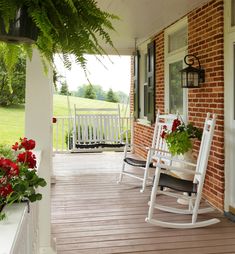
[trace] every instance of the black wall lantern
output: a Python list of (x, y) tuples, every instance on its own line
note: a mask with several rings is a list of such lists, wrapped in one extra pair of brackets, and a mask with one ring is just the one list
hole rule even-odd
[[(195, 55), (189, 54), (184, 57), (184, 61), (186, 65), (188, 65), (189, 66), (185, 68), (180, 71), (181, 73), (181, 84), (182, 88), (197, 88), (201, 86), (199, 85), (205, 81), (205, 70), (201, 69), (201, 67), (199, 59)], [(196, 68), (191, 65), (194, 65), (194, 62), (195, 58), (198, 62), (199, 67), (197, 68)]]

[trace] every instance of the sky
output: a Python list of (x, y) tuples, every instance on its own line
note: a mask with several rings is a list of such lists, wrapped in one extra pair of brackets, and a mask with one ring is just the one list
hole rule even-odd
[[(92, 85), (100, 85), (106, 91), (111, 88), (114, 91), (122, 91), (129, 95), (130, 87), (130, 56), (119, 56), (113, 55), (108, 57), (106, 56), (99, 58), (102, 63), (100, 63), (94, 55), (86, 55), (87, 63), (87, 70), (89, 79)], [(65, 77), (70, 91), (76, 91), (78, 86), (82, 86), (84, 84), (89, 84), (85, 76), (83, 69), (73, 61), (72, 67), (70, 71), (64, 68), (59, 56), (56, 56), (55, 61), (59, 74)]]

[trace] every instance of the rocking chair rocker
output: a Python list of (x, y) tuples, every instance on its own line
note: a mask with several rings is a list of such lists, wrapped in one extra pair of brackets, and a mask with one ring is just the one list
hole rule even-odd
[[(149, 169), (151, 168), (155, 168), (153, 163), (152, 158), (157, 155), (165, 156), (169, 153), (167, 147), (167, 145), (165, 141), (161, 136), (163, 129), (164, 124), (168, 129), (171, 128), (173, 120), (176, 118), (176, 115), (171, 114), (165, 115), (160, 115), (159, 109), (156, 116), (156, 118), (154, 132), (152, 140), (152, 143), (151, 147), (147, 147), (139, 145), (129, 144), (126, 145), (124, 151), (124, 156), (122, 168), (119, 179), (118, 183), (122, 182), (123, 178), (123, 175), (128, 175), (126, 176), (132, 177), (141, 181), (142, 183), (142, 187), (140, 191), (143, 193), (148, 183), (152, 184), (153, 178), (149, 176)], [(147, 159), (145, 160), (141, 160), (135, 159), (131, 157), (127, 157), (127, 153), (128, 149), (131, 146), (146, 149), (148, 153), (147, 154)], [(130, 171), (130, 169), (126, 169), (126, 165), (130, 165), (131, 167), (138, 168), (145, 171), (143, 176), (139, 175)]]
[[(207, 213), (213, 211), (214, 209), (210, 207), (202, 208), (199, 209), (206, 172), (212, 139), (214, 131), (216, 119), (215, 114), (210, 120), (210, 114), (208, 113), (205, 121), (201, 143), (196, 165), (194, 163), (195, 170), (177, 167), (172, 166), (174, 161), (184, 163), (184, 165), (193, 166), (193, 164), (185, 161), (181, 161), (175, 158), (158, 155), (155, 156), (157, 161), (154, 182), (151, 194), (151, 198), (149, 205), (148, 217), (146, 218), (146, 222), (155, 225), (170, 228), (197, 228), (211, 225), (219, 222), (220, 220), (215, 218), (202, 221), (197, 221), (198, 214)], [(154, 208), (171, 213), (192, 215), (192, 220), (188, 223), (183, 222), (181, 223), (161, 221), (153, 218)], [(161, 194), (176, 198), (187, 199), (189, 204), (188, 208), (184, 209), (157, 204), (159, 197), (157, 194)], [(183, 180), (168, 174), (173, 170), (190, 173), (194, 173), (194, 181)], [(160, 163), (163, 158), (168, 160), (168, 164)], [(185, 191), (189, 195), (185, 196)]]

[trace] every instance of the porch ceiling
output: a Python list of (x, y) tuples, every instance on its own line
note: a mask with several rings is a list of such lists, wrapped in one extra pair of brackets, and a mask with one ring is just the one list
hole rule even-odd
[[(119, 52), (119, 54), (127, 54), (131, 55), (133, 53), (135, 46), (135, 38), (137, 39), (137, 43), (143, 41), (182, 17), (195, 8), (208, 1), (209, 0), (97, 0), (98, 6), (103, 10), (114, 14), (119, 16), (121, 20), (113, 22), (116, 32), (111, 33), (111, 37), (113, 41), (115, 46)], [(107, 53), (112, 54), (113, 52), (110, 48), (106, 48), (104, 44), (104, 48), (106, 49)]]

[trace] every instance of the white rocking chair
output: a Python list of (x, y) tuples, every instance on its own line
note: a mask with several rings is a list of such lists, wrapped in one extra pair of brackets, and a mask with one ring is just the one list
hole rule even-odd
[[(165, 140), (161, 136), (163, 129), (164, 124), (169, 130), (172, 126), (172, 124), (173, 120), (178, 116), (176, 115), (171, 114), (165, 115), (160, 115), (159, 109), (156, 116), (156, 118), (154, 132), (152, 140), (152, 143), (151, 147), (147, 147), (138, 145), (133, 145), (127, 144), (125, 147), (124, 152), (124, 156), (122, 168), (119, 179), (118, 183), (122, 182), (123, 178), (123, 175), (126, 175), (132, 177), (141, 181), (142, 183), (142, 187), (140, 191), (143, 192), (145, 189), (149, 181), (151, 185), (152, 184), (153, 178), (149, 176), (149, 169), (151, 168), (155, 168), (152, 160), (153, 156), (159, 155), (164, 156), (168, 154), (167, 144), (166, 144)], [(131, 146), (142, 148), (147, 150), (148, 151), (146, 160), (138, 160), (131, 157), (127, 157), (127, 153), (128, 149)], [(129, 170), (125, 168), (127, 163), (130, 166), (144, 170), (144, 172), (143, 176), (138, 175), (138, 174), (130, 172), (130, 168)]]
[[(212, 139), (214, 131), (216, 119), (215, 114), (210, 120), (210, 114), (208, 113), (205, 121), (201, 143), (197, 162), (194, 166), (196, 167), (195, 172), (191, 169), (181, 168), (172, 166), (174, 161), (184, 163), (190, 167), (194, 164), (164, 156), (156, 155), (157, 161), (154, 182), (151, 194), (151, 198), (149, 205), (148, 217), (146, 218), (146, 222), (162, 227), (173, 228), (197, 228), (211, 225), (219, 222), (220, 220), (215, 218), (202, 221), (197, 221), (198, 214), (207, 213), (213, 211), (214, 209), (210, 207), (202, 208), (199, 209), (206, 172)], [(192, 215), (192, 220), (188, 223), (184, 222), (180, 223), (176, 222), (167, 222), (153, 218), (155, 208), (164, 211), (172, 213), (181, 214)], [(160, 198), (157, 194), (163, 194), (172, 197), (188, 200), (188, 208), (185, 209), (162, 205), (157, 203)], [(172, 171), (177, 171), (176, 170), (189, 173), (190, 172), (194, 174), (194, 181), (183, 180), (168, 174), (166, 174)], [(161, 158), (168, 159), (169, 163), (165, 164), (161, 163)], [(185, 196), (185, 191), (189, 195)]]

